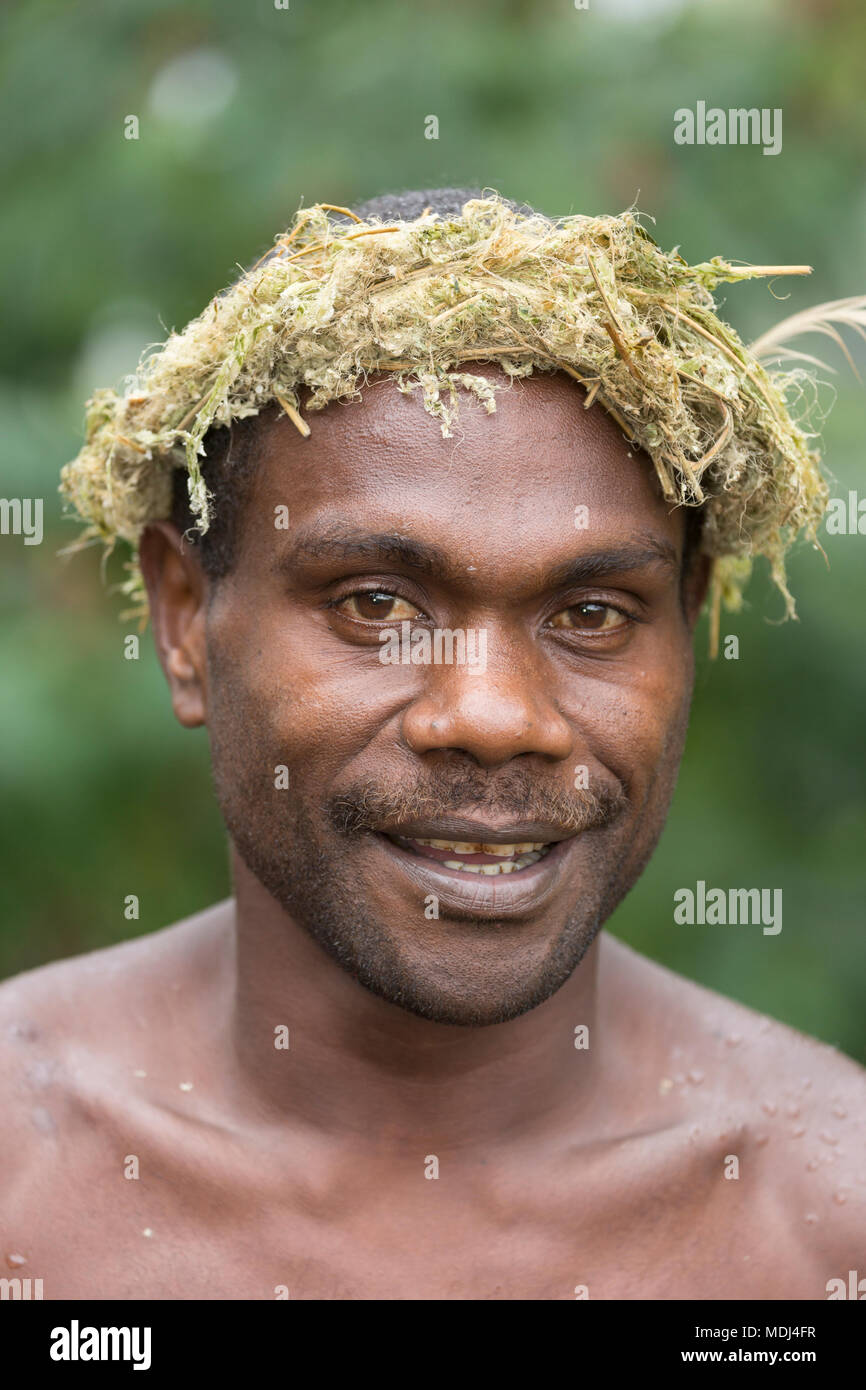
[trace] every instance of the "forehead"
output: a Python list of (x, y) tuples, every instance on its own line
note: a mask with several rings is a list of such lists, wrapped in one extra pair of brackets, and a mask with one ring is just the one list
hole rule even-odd
[(580, 541), (612, 543), (640, 534), (680, 545), (683, 515), (664, 501), (650, 459), (630, 444), (599, 405), (584, 410), (584, 390), (562, 372), (540, 374), (511, 381), (491, 365), (467, 367), (498, 385), (495, 414), (488, 415), (477, 398), (461, 389), (452, 438), (443, 439), (439, 422), (423, 409), (420, 390), (404, 396), (388, 376), (370, 380), (359, 401), (332, 403), (322, 411), (305, 414), (312, 431), (306, 440), (283, 415), (263, 423), (260, 454), (244, 530), (273, 516), (276, 506), (288, 506), (291, 532), (344, 525), (423, 538), (454, 554), (456, 564), (483, 552), (490, 561), (526, 560)]

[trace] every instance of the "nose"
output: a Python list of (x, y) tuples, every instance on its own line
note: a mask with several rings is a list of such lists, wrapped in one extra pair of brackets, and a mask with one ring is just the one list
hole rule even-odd
[(574, 733), (545, 688), (545, 672), (537, 668), (532, 656), (511, 651), (503, 652), (499, 660), (488, 660), (485, 672), (473, 671), (464, 666), (428, 666), (428, 681), (425, 688), (403, 713), (402, 734), (407, 745), (418, 755), (446, 749), (468, 753), (480, 766), (490, 769), (504, 765), (521, 754), (533, 754), (555, 761), (568, 759), (574, 749)]

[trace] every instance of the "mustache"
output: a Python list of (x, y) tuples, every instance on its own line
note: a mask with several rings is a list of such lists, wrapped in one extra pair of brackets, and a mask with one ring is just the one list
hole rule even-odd
[(506, 816), (517, 822), (541, 822), (570, 835), (608, 826), (626, 810), (630, 802), (623, 788), (602, 784), (596, 789), (564, 789), (558, 786), (545, 786), (536, 775), (518, 767), (492, 777), (472, 768), (439, 771), (435, 782), (420, 779), (413, 784), (387, 787), (369, 780), (356, 783), (328, 801), (325, 808), (330, 823), (340, 835), (353, 836), (413, 821), (433, 821), (472, 811)]

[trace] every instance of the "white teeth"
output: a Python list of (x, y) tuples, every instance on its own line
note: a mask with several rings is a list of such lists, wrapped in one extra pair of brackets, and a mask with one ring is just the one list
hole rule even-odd
[(507, 874), (525, 868), (541, 859), (543, 855), (537, 852), (531, 852), (521, 856), (517, 859), (506, 863), (481, 865), (464, 863), (458, 860), (444, 861), (443, 867), (465, 871), (488, 876)]

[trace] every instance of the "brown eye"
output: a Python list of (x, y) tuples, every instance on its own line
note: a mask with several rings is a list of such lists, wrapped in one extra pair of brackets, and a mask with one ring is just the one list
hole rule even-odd
[(607, 604), (598, 602), (586, 601), (562, 610), (551, 619), (551, 626), (562, 629), (569, 629), (581, 631), (611, 631), (626, 625), (627, 619), (623, 613)]
[(397, 622), (411, 620), (420, 616), (420, 610), (407, 601), (393, 594), (381, 591), (368, 591), (349, 595), (336, 605), (337, 611), (355, 619), (365, 621), (382, 621)]

